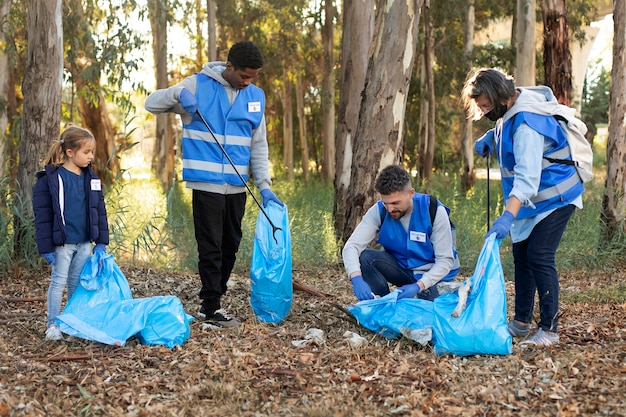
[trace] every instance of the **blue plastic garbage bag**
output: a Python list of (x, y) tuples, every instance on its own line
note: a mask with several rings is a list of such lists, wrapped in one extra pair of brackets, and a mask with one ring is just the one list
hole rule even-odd
[(434, 300), (434, 315), (433, 334), (435, 353), (439, 355), (448, 353), (463, 356), (478, 354), (488, 354), (501, 355), (510, 354), (512, 350), (512, 339), (507, 327), (506, 310), (506, 297), (503, 273), (500, 259), (499, 248), (500, 242), (493, 233), (485, 242), (477, 261), (474, 273), (469, 279), (471, 283), (471, 289), (466, 304), (466, 308), (458, 318), (450, 316), (459, 301), (457, 292), (442, 295)]
[(63, 333), (85, 339), (112, 345), (123, 346), (130, 337), (136, 336), (141, 343), (149, 345), (164, 345), (170, 348), (182, 344), (188, 339), (190, 332), (189, 322), (194, 318), (185, 313), (182, 304), (178, 298), (173, 296), (160, 296), (138, 299), (133, 299), (126, 278), (114, 261), (113, 256), (102, 252), (97, 252), (89, 258), (82, 271), (80, 284), (56, 321)]
[(356, 318), (360, 325), (389, 339), (394, 339), (402, 335), (420, 343), (425, 344), (431, 340), (433, 319), (433, 302), (414, 298), (397, 299), (399, 292), (394, 290), (389, 294), (380, 298), (361, 301), (348, 307), (348, 311)]
[(284, 320), (291, 310), (293, 292), (292, 275), (292, 264), (291, 241), (287, 205), (282, 206), (274, 202), (270, 201), (265, 211), (274, 224), (281, 229), (274, 233), (271, 224), (262, 212), (258, 212), (250, 271), (251, 283), (251, 291), (250, 302), (252, 309), (259, 321), (270, 323), (278, 323)]

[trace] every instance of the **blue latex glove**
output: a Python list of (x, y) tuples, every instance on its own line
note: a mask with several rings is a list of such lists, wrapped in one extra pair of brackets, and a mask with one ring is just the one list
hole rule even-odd
[(96, 244), (93, 251), (94, 253), (97, 252), (102, 252), (106, 253), (106, 245), (101, 243), (100, 244)]
[(55, 263), (55, 253), (53, 252), (49, 253), (42, 254), (42, 257), (46, 260), (48, 265), (54, 265)]
[(475, 145), (474, 145), (476, 153), (484, 157), (486, 157), (494, 152), (494, 128), (485, 133), (482, 137), (475, 141)]
[(507, 236), (510, 230), (514, 217), (512, 213), (506, 210), (493, 224), (491, 228), (488, 232), (485, 237), (486, 238), (495, 233), (497, 239), (502, 239)]
[(359, 301), (368, 300), (374, 299), (374, 296), (370, 287), (364, 280), (360, 274), (351, 278), (351, 282), (353, 286), (353, 290), (355, 295)]
[(284, 203), (278, 199), (274, 192), (270, 189), (265, 189), (260, 192), (262, 197), (263, 203), (263, 207), (267, 207), (267, 205), (269, 201), (273, 201), (280, 205), (280, 206), (284, 206)]
[(195, 114), (197, 110), (197, 106), (198, 104), (196, 98), (190, 91), (186, 89), (182, 89), (180, 95), (179, 100), (184, 110), (191, 115)]
[(421, 292), (418, 282), (414, 283), (405, 285), (398, 288), (399, 293), (397, 298), (400, 299), (408, 298), (412, 298), (414, 297)]

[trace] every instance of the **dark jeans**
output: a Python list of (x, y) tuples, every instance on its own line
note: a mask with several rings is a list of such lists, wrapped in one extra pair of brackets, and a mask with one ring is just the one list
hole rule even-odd
[(529, 324), (532, 320), (535, 296), (537, 292), (539, 299), (540, 319), (538, 326), (545, 331), (556, 332), (558, 323), (559, 283), (555, 262), (555, 254), (569, 219), (575, 210), (575, 206), (571, 204), (556, 210), (547, 217), (537, 224), (527, 239), (521, 242), (513, 244), (513, 252), (515, 267), (515, 320)]
[[(413, 271), (400, 265), (394, 257), (384, 250), (366, 249), (361, 254), (359, 258), (361, 267), (361, 272), (364, 280), (370, 287), (373, 293), (379, 296), (388, 295), (390, 292), (388, 282), (398, 287), (405, 285), (414, 283), (421, 277), (420, 275), (414, 276)], [(432, 301), (439, 295), (436, 285), (419, 293), (418, 298)]]
[(246, 193), (225, 195), (193, 190), (192, 201), (194, 225), (199, 257), (198, 268), (202, 286), (199, 294), (204, 308), (209, 313), (221, 308), (220, 301), (222, 295), (226, 293), (228, 281), (236, 259), (236, 255), (242, 236), (241, 224), (245, 209)]

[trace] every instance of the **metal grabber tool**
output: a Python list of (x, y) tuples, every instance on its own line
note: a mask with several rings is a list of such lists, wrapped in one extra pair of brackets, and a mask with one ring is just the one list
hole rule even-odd
[(256, 197), (247, 184), (247, 183), (237, 169), (234, 163), (230, 157), (221, 143), (220, 143), (207, 122), (199, 110), (196, 110), (196, 113), (203, 123), (224, 155), (228, 160), (237, 175), (261, 211), (267, 219), (272, 228), (272, 235), (276, 243), (278, 243), (277, 239), (275, 235), (276, 231), (283, 229), (276, 226), (272, 221)]

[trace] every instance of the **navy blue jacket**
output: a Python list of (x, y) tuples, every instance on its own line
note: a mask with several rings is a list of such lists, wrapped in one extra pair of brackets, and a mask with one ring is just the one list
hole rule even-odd
[[(66, 239), (66, 235), (59, 198), (60, 194), (58, 167), (47, 164), (44, 170), (37, 173), (37, 180), (33, 189), (33, 208), (35, 220), (35, 236), (39, 254), (54, 252), (56, 246), (64, 246)], [(90, 241), (100, 244), (109, 245), (109, 237), (108, 222), (103, 193), (100, 187), (91, 185), (99, 185), (100, 181), (90, 165), (82, 169), (84, 174), (88, 213), (88, 222)]]

